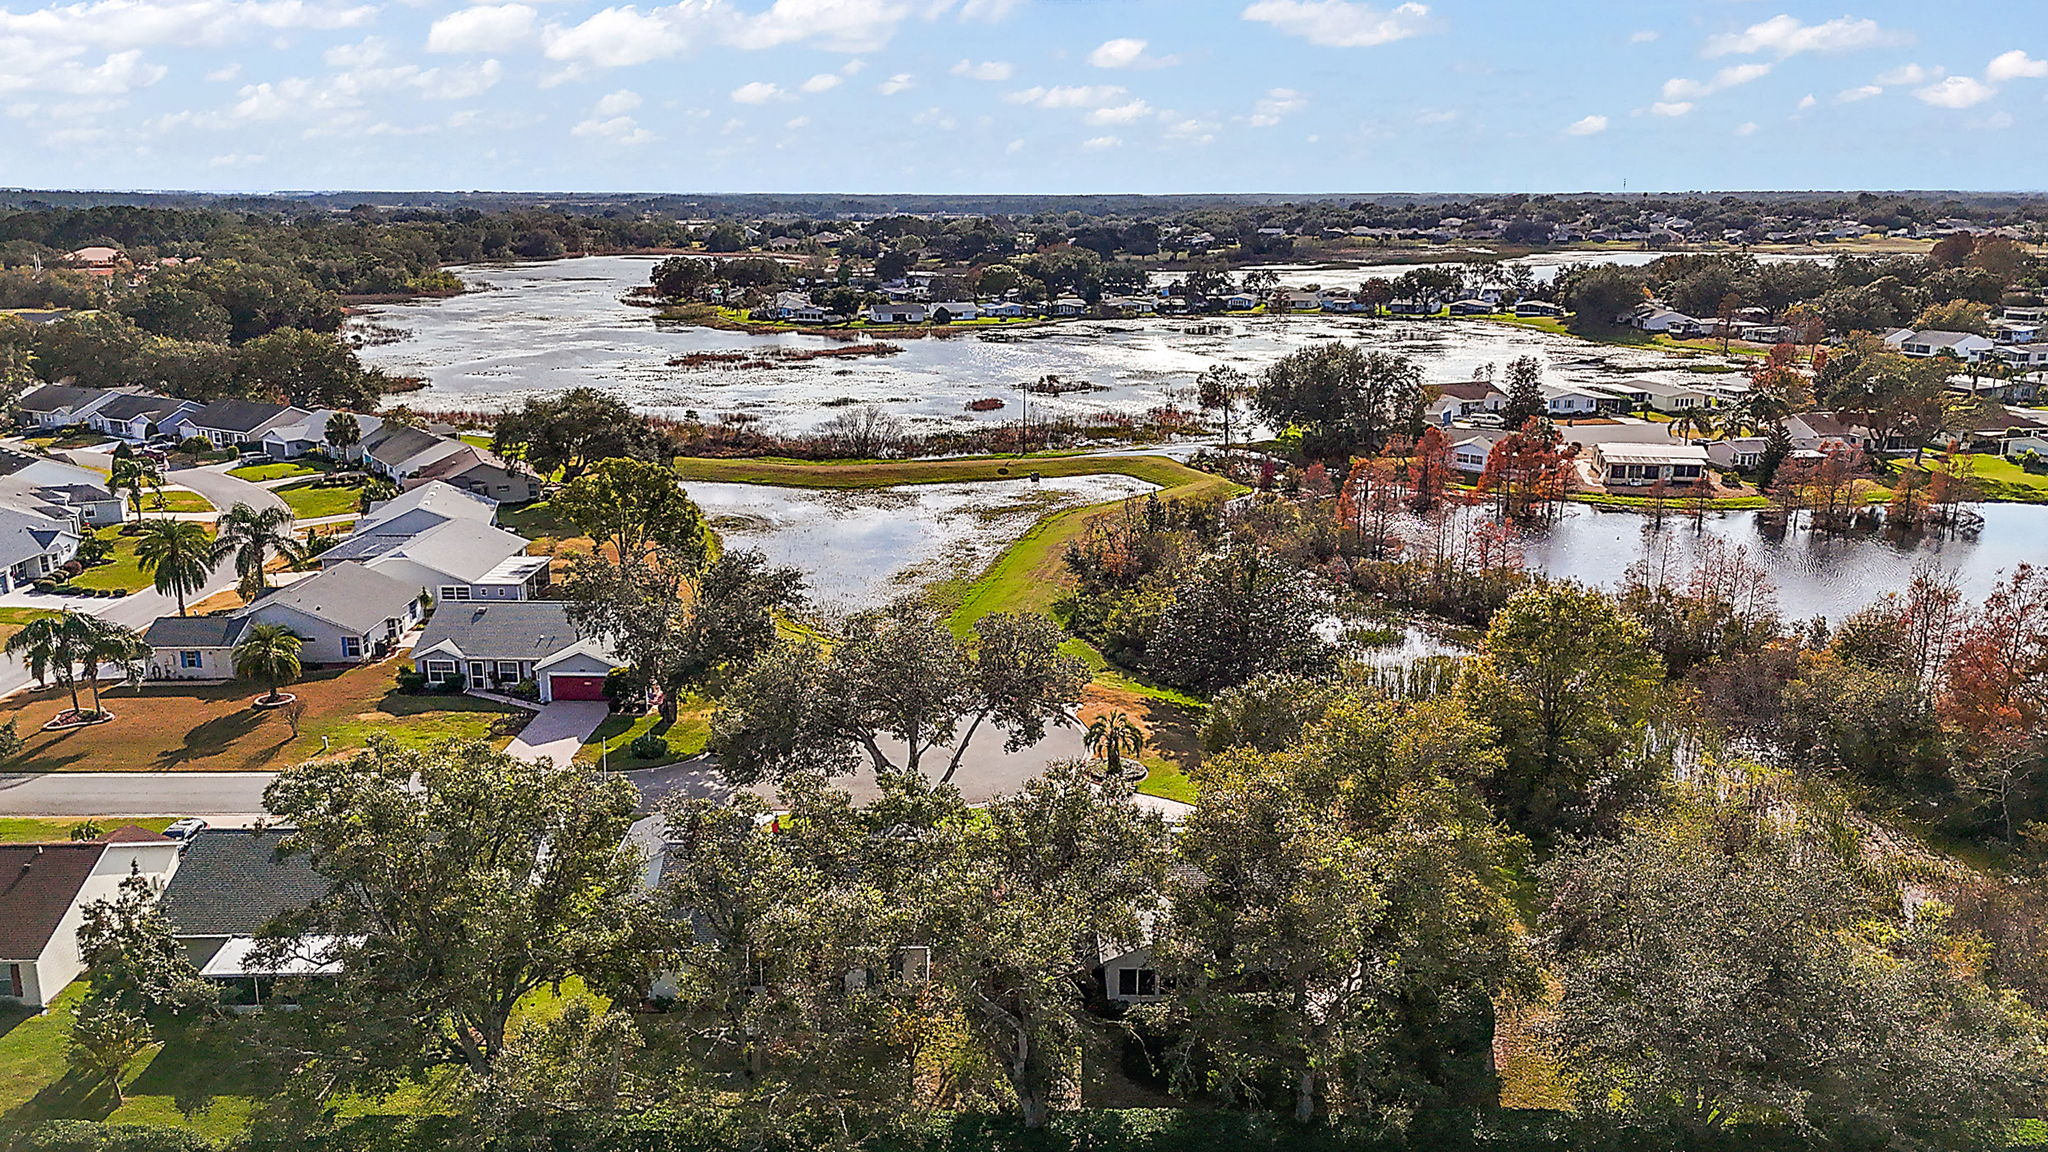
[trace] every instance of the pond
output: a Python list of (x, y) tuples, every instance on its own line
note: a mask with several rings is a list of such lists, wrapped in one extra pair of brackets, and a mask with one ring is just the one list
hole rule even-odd
[(1129, 476), (1104, 475), (954, 484), (911, 485), (869, 490), (802, 489), (726, 483), (693, 483), (685, 486), (730, 548), (757, 547), (776, 563), (796, 566), (808, 576), (813, 605), (828, 617), (880, 605), (894, 596), (942, 580), (975, 576), (1041, 517), (1063, 508), (1121, 499), (1151, 490), (1153, 485)]
[[(654, 257), (607, 256), (524, 264), (459, 267), (453, 271), (480, 290), (454, 297), (365, 308), (351, 330), (374, 337), (361, 351), (366, 363), (430, 381), (428, 389), (401, 398), (415, 408), (495, 410), (515, 406), (530, 396), (585, 385), (614, 393), (638, 409), (669, 416), (747, 411), (773, 431), (794, 433), (817, 427), (850, 403), (872, 403), (926, 427), (1017, 420), (1023, 384), (1051, 373), (1094, 390), (1029, 399), (1032, 416), (1139, 411), (1170, 402), (1192, 407), (1193, 381), (1212, 364), (1232, 364), (1251, 374), (1313, 340), (1345, 339), (1416, 357), (1433, 383), (1470, 379), (1477, 368), (1531, 354), (1543, 359), (1553, 382), (1590, 384), (1624, 373), (1675, 384), (1705, 379), (1666, 353), (1591, 344), (1522, 327), (1489, 321), (1419, 321), (1315, 314), (1211, 320), (1163, 319), (1115, 322), (1070, 322), (1040, 328), (966, 330), (943, 338), (904, 339), (896, 355), (774, 364), (670, 366), (691, 353), (831, 348), (839, 345), (814, 334), (751, 335), (654, 321), (649, 310), (620, 302), (625, 293), (646, 283)], [(977, 414), (967, 404), (997, 398), (1004, 407)]]
[(1904, 589), (1919, 564), (1930, 563), (1952, 573), (1968, 598), (1980, 600), (2000, 576), (2022, 563), (2048, 563), (2048, 505), (1985, 504), (1976, 506), (1986, 523), (1977, 535), (1775, 532), (1753, 512), (1710, 513), (1698, 526), (1687, 516), (1669, 516), (1660, 527), (1643, 514), (1567, 504), (1558, 522), (1526, 533), (1523, 552), (1530, 569), (1609, 588), (1617, 586), (1626, 567), (1644, 555), (1655, 536), (1662, 535), (1684, 556), (1705, 533), (1744, 547), (1775, 583), (1780, 614), (1789, 620), (1824, 616), (1835, 622), (1889, 592)]

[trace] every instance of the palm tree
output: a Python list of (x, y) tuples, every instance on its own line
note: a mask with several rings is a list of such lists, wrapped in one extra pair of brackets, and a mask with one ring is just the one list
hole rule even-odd
[(203, 526), (196, 522), (159, 518), (145, 525), (136, 544), (136, 555), (140, 568), (154, 575), (154, 586), (158, 592), (176, 595), (179, 616), (187, 615), (186, 597), (204, 587), (214, 565), (213, 543)]
[(101, 714), (100, 695), (101, 667), (106, 664), (115, 664), (121, 681), (130, 685), (140, 685), (145, 675), (147, 662), (153, 650), (135, 629), (95, 617), (78, 616), (83, 625), (82, 648), (84, 655), (81, 665), (93, 698), (93, 713)]
[(129, 494), (128, 503), (139, 519), (142, 509), (142, 491), (145, 486), (161, 486), (161, 479), (153, 462), (145, 458), (131, 456), (114, 459), (108, 487), (117, 495), (126, 490)]
[(1110, 711), (1098, 717), (1088, 725), (1085, 736), (1086, 746), (1096, 753), (1106, 762), (1109, 778), (1120, 778), (1122, 773), (1122, 755), (1127, 752), (1135, 756), (1142, 751), (1145, 744), (1145, 735), (1123, 711)]
[(1703, 437), (1712, 435), (1717, 423), (1713, 415), (1705, 407), (1697, 407), (1682, 411), (1672, 419), (1668, 427), (1670, 434), (1676, 436), (1698, 435)]
[(80, 662), (87, 658), (86, 617), (67, 609), (52, 615), (43, 616), (33, 620), (5, 642), (4, 652), (22, 658), (40, 686), (52, 679), (69, 690), (74, 714), (83, 714), (78, 692), (77, 673)]
[(302, 671), (299, 653), (303, 641), (285, 625), (259, 623), (251, 626), (231, 652), (236, 675), (247, 678), (264, 680), (268, 685), (268, 693), (259, 699), (259, 703), (275, 703), (280, 699), (279, 686), (297, 679)]
[(259, 510), (239, 502), (218, 518), (212, 558), (217, 562), (231, 556), (242, 579), (241, 589), (246, 600), (269, 589), (265, 568), (272, 554), (293, 557), (297, 555), (298, 543), (292, 531), (294, 517), (288, 508), (276, 507)]

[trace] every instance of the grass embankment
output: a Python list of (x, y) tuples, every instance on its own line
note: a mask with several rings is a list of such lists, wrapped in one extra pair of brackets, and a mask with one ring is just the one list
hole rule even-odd
[(139, 688), (103, 686), (104, 705), (117, 718), (107, 723), (56, 733), (39, 731), (70, 699), (62, 690), (37, 691), (13, 699), (0, 714), (0, 721), (13, 719), (27, 746), (9, 766), (12, 771), (272, 771), (327, 753), (343, 753), (363, 746), (373, 732), (392, 736), (402, 747), (427, 750), (457, 739), (478, 738), (502, 747), (524, 723), (529, 713), (490, 701), (458, 694), (402, 694), (394, 688), (395, 659), (373, 665), (316, 671), (288, 688), (306, 705), (296, 737), (283, 710), (256, 711), (250, 704), (263, 688), (247, 682), (205, 683), (150, 682)]
[[(1969, 454), (1960, 458), (1969, 461), (1972, 477), (1984, 500), (1995, 502), (2034, 503), (2048, 503), (2048, 474), (2029, 473), (2016, 462), (2006, 457), (1990, 454)], [(1930, 454), (1918, 465), (1923, 469), (1932, 469), (1936, 459)], [(1901, 460), (1900, 468), (1910, 468), (1916, 466), (1909, 460)]]
[(309, 480), (285, 486), (274, 490), (292, 511), (295, 518), (302, 520), (357, 513), (362, 485), (318, 486), (316, 481)]
[[(84, 817), (60, 818), (11, 817), (0, 819), (0, 843), (68, 842), (73, 828), (84, 822)], [(93, 818), (103, 832), (110, 832), (130, 824), (159, 833), (176, 818), (171, 816), (133, 817), (106, 816)]]
[(853, 334), (879, 338), (919, 338), (995, 328), (1015, 329), (1041, 326), (1055, 321), (1036, 317), (1005, 318), (991, 317), (952, 321), (943, 325), (873, 323), (861, 318), (832, 324), (756, 320), (741, 310), (700, 303), (684, 303), (667, 306), (655, 315), (658, 320), (757, 335), (800, 333), (827, 335)]
[(1610, 345), (1644, 348), (1682, 354), (1737, 355), (1759, 357), (1768, 354), (1768, 346), (1730, 341), (1724, 350), (1719, 339), (1678, 340), (1661, 333), (1650, 333), (1623, 326), (1581, 330), (1570, 328), (1563, 320), (1547, 317), (1521, 317), (1499, 314), (1470, 318), (1531, 329), (1569, 338)]

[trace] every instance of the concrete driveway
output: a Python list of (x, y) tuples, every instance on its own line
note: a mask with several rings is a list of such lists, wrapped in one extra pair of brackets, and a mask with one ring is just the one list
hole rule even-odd
[(601, 701), (557, 701), (543, 706), (507, 747), (506, 752), (521, 760), (545, 759), (558, 766), (566, 766), (580, 747), (608, 715), (608, 703)]

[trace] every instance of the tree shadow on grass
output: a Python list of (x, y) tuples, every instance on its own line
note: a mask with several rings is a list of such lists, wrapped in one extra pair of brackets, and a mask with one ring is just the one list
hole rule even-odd
[(32, 1122), (42, 1120), (69, 1119), (104, 1121), (118, 1108), (119, 1102), (104, 1081), (96, 1080), (90, 1083), (68, 1069), (60, 1078), (42, 1088), (25, 1104), (13, 1114), (13, 1119)]
[(265, 1074), (246, 1033), (251, 1021), (241, 1018), (167, 1026), (163, 1045), (129, 1086), (129, 1094), (169, 1097), (180, 1112), (189, 1117), (204, 1111), (219, 1097), (260, 1097), (278, 1088), (274, 1078)]
[(161, 769), (173, 769), (188, 763), (223, 753), (237, 740), (249, 734), (264, 719), (264, 714), (253, 709), (242, 709), (205, 721), (188, 731), (180, 747), (166, 750), (158, 754), (156, 766)]

